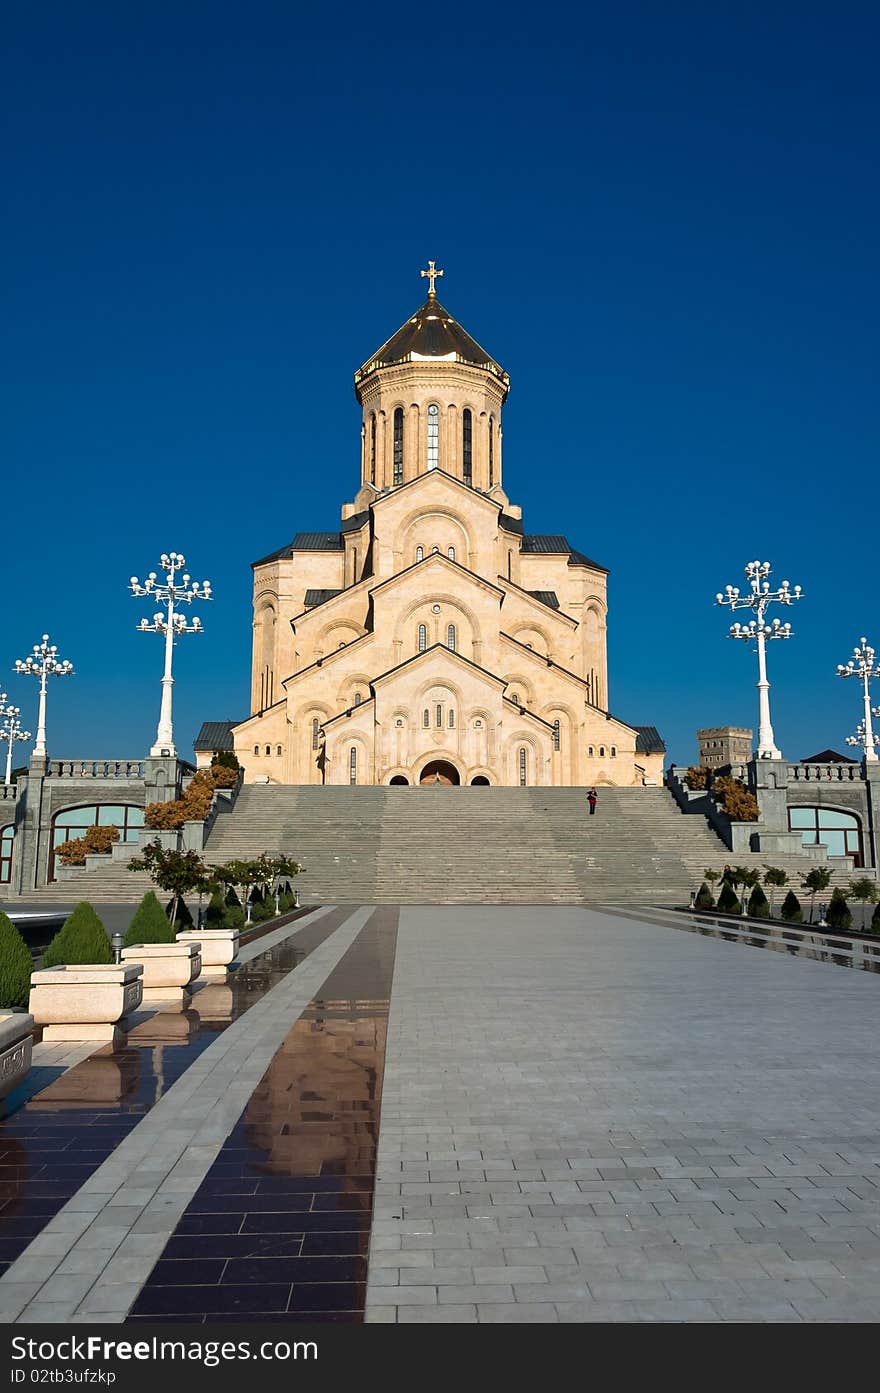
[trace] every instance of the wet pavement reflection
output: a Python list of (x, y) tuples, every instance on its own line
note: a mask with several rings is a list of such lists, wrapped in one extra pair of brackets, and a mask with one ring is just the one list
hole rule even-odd
[(335, 910), (288, 940), (267, 950), (230, 975), (227, 982), (208, 985), (195, 993), (190, 1006), (181, 1011), (162, 1011), (132, 1028), (122, 1048), (103, 1047), (87, 1059), (64, 1072), (21, 1106), (13, 1092), (0, 1105), (0, 1274), (9, 1266), (200, 1054), (225, 1030), (332, 934), (353, 910), (348, 907)]
[(397, 907), (379, 907), (285, 1039), (177, 1227), (134, 1305), (129, 1320), (237, 1321), (362, 1321), (363, 1315), (389, 1000), (397, 934)]
[(759, 928), (753, 924), (739, 924), (726, 920), (703, 915), (695, 915), (674, 924), (676, 928), (705, 936), (785, 953), (789, 955), (875, 973), (880, 972), (880, 942), (865, 939), (825, 936), (818, 928), (785, 928), (773, 925)]

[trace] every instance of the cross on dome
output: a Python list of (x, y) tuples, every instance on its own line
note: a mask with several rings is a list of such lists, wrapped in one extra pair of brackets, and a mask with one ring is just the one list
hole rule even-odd
[(435, 297), (435, 292), (434, 283), (436, 278), (441, 277), (445, 274), (443, 269), (438, 270), (434, 268), (436, 264), (434, 260), (429, 260), (428, 269), (420, 271), (420, 276), (429, 278), (429, 297)]

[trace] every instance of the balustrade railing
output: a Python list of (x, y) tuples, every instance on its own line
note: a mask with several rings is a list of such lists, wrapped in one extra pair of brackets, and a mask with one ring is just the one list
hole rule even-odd
[(0, 801), (8, 800), (13, 801), (17, 798), (17, 785), (14, 783), (8, 784), (0, 783)]
[(819, 764), (806, 763), (788, 764), (789, 779), (801, 782), (859, 782), (863, 778), (860, 763), (841, 763), (835, 762)]
[(129, 760), (53, 760), (48, 760), (46, 777), (70, 779), (80, 778), (93, 779), (144, 779), (144, 761), (139, 759)]

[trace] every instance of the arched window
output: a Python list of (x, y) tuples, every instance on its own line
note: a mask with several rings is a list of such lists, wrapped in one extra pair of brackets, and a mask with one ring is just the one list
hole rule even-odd
[(271, 755), (271, 746), (267, 744), (265, 747), (265, 753), (267, 756)]
[(123, 804), (94, 804), (61, 810), (52, 819), (51, 853), (49, 879), (54, 880), (55, 848), (65, 841), (80, 838), (93, 826), (113, 826), (118, 829), (120, 842), (132, 842), (137, 840), (138, 834), (144, 825), (144, 808)]
[(424, 556), (424, 550), (422, 546), (418, 546), (416, 549), (416, 561), (419, 562), (423, 560)]
[(599, 757), (604, 759), (606, 752), (605, 747), (600, 745), (599, 750)]
[(591, 744), (588, 748), (588, 757), (592, 758), (594, 755), (594, 748)]
[(553, 745), (555, 751), (560, 749), (560, 719), (555, 719), (553, 723)]
[(362, 696), (360, 692), (356, 692), (354, 696), (354, 706), (356, 707), (360, 705), (362, 700)]
[(403, 484), (404, 452), (404, 415), (402, 407), (397, 407), (394, 412), (393, 423), (393, 485)]
[(352, 785), (357, 784), (357, 749), (353, 745), (350, 750), (349, 771), (349, 780)]
[(427, 411), (427, 469), (432, 470), (437, 468), (439, 464), (439, 409), (437, 405), (430, 404)]
[(443, 722), (443, 709), (442, 704), (438, 703), (436, 706), (436, 725), (438, 728), (442, 728)]
[(449, 546), (447, 554), (449, 559), (455, 561), (455, 547)]
[(358, 553), (357, 548), (353, 548), (353, 569), (352, 573), (353, 583), (357, 583), (358, 573)]
[(318, 750), (319, 725), (318, 718), (313, 718), (312, 723), (312, 750)]
[(462, 449), (463, 479), (466, 484), (471, 484), (472, 480), (473, 447), (472, 414), (470, 409), (465, 408), (462, 414)]
[(834, 809), (814, 806), (792, 807), (788, 809), (789, 830), (801, 831), (802, 843), (806, 846), (823, 844), (827, 846), (829, 856), (849, 857), (854, 868), (864, 866), (860, 819), (854, 814)]
[(510, 700), (515, 704), (519, 705), (519, 697), (518, 693), (511, 693)]
[(439, 552), (439, 547), (435, 545), (435, 546), (432, 547), (432, 555), (434, 554), (438, 554)]
[(282, 747), (279, 743), (276, 748), (276, 753), (279, 757), (282, 753)]
[(429, 728), (430, 724), (430, 711), (426, 708), (423, 713), (423, 728)]
[(510, 581), (512, 578), (512, 553), (513, 552), (509, 551), (507, 561), (507, 577)]
[(425, 651), (427, 644), (427, 632), (425, 623), (418, 626), (418, 651), (421, 652)]
[(0, 829), (0, 884), (10, 884), (12, 876), (12, 860), (15, 829), (13, 824)]
[(254, 750), (254, 756), (258, 756), (260, 752), (260, 748), (259, 745), (255, 745)]
[(611, 758), (616, 758), (617, 754), (617, 749), (615, 746), (611, 746), (610, 750), (610, 754)]
[(449, 729), (455, 729), (455, 719), (454, 710), (450, 708), (448, 715), (448, 725)]
[(519, 782), (522, 787), (526, 784), (526, 749), (522, 746), (519, 751)]
[(455, 652), (456, 650), (456, 629), (454, 624), (449, 624), (447, 630), (447, 646), (450, 651)]
[(371, 417), (370, 444), (370, 480), (374, 485), (376, 481), (377, 434), (377, 424), (375, 412)]
[(488, 425), (488, 481), (490, 489), (494, 484), (494, 419), (490, 415)]

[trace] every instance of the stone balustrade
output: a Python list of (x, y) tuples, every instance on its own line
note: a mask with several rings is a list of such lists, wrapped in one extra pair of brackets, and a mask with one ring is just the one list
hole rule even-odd
[(52, 759), (47, 762), (45, 777), (49, 779), (144, 779), (144, 759), (123, 760), (106, 759), (90, 760), (58, 760)]
[(17, 794), (17, 784), (10, 784), (0, 783), (0, 801), (15, 801)]
[(835, 763), (812, 764), (789, 763), (787, 767), (790, 780), (801, 782), (833, 782), (852, 783), (861, 782), (863, 778), (860, 763)]

